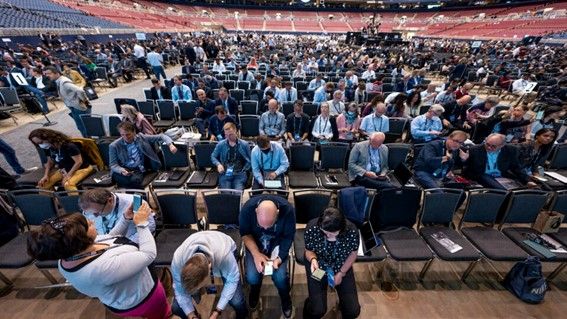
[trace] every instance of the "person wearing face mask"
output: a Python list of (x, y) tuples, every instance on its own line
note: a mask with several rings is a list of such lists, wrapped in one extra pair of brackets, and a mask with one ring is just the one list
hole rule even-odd
[(353, 102), (348, 105), (348, 109), (344, 112), (339, 115), (336, 120), (337, 124), (337, 128), (339, 133), (339, 141), (352, 142), (358, 139), (359, 134), (359, 130), (361, 122), (361, 119), (358, 113), (358, 108), (357, 104)]
[[(352, 266), (357, 257), (359, 242), (359, 233), (355, 225), (348, 221), (345, 217), (337, 208), (329, 207), (319, 217), (312, 220), (308, 223), (305, 233), (305, 259), (309, 262), (305, 263), (308, 291), (308, 296), (304, 303), (303, 318), (321, 318), (327, 313), (327, 287), (335, 287), (339, 300), (339, 308), (343, 319), (350, 319), (357, 318), (360, 314), (360, 306), (356, 286), (356, 282)], [(312, 273), (319, 269), (324, 270), (326, 274), (318, 281), (312, 277)]]
[(250, 148), (247, 142), (238, 138), (236, 125), (233, 123), (227, 123), (223, 126), (225, 139), (217, 144), (211, 156), (211, 162), (216, 166), (219, 173), (219, 185), (220, 189), (229, 189), (244, 190), (251, 165), (251, 158)]
[(468, 134), (462, 131), (456, 130), (451, 133), (445, 140), (437, 140), (426, 143), (417, 156), (414, 165), (415, 179), (424, 189), (428, 189), (444, 187), (444, 183), (454, 180), (452, 168), (456, 166), (462, 166), (467, 160), (469, 156), (468, 152), (460, 148), (468, 138)]
[(60, 182), (67, 191), (77, 190), (77, 185), (91, 174), (94, 170), (89, 161), (88, 157), (82, 155), (81, 150), (78, 145), (74, 144), (67, 135), (51, 129), (40, 128), (34, 130), (29, 134), (28, 138), (34, 145), (39, 147), (44, 150), (47, 156), (47, 161), (45, 165), (45, 173), (38, 183), (38, 187), (43, 189), (52, 190), (55, 184)]
[(275, 180), (277, 179), (281, 181), (281, 188), (285, 190), (285, 183), (284, 174), (289, 167), (289, 161), (285, 152), (280, 143), (271, 141), (265, 135), (261, 135), (256, 138), (256, 144), (251, 153), (251, 162), (253, 175), (254, 179), (252, 189), (265, 188), (264, 182), (266, 179), (271, 180)]
[[(125, 216), (133, 214), (133, 207), (134, 195), (130, 194), (117, 193), (113, 193), (106, 189), (97, 188), (95, 189), (90, 189), (81, 194), (78, 204), (87, 219), (93, 222), (97, 232), (97, 240), (101, 240), (115, 236), (120, 236), (125, 237), (134, 242), (139, 243), (138, 233), (136, 230), (136, 225), (129, 220), (125, 221)], [(152, 233), (156, 230), (154, 216), (148, 216), (149, 228)], [(147, 204), (145, 200), (141, 202)], [(127, 226), (123, 227), (124, 222)]]
[(109, 149), (109, 163), (112, 173), (112, 177), (119, 187), (124, 188), (130, 188), (143, 189), (144, 176), (151, 171), (157, 171), (161, 166), (161, 162), (152, 145), (156, 145), (156, 143), (164, 143), (169, 145), (169, 149), (172, 153), (176, 153), (177, 149), (174, 145), (172, 140), (168, 136), (163, 134), (153, 135), (147, 135), (140, 133), (136, 134), (136, 129), (135, 125), (129, 122), (121, 122), (117, 127), (120, 133), (121, 137), (110, 144)]

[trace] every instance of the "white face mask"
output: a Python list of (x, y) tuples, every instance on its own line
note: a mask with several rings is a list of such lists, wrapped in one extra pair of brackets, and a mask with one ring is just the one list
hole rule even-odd
[(51, 146), (51, 144), (49, 143), (42, 143), (38, 145), (40, 148), (45, 149), (49, 149)]

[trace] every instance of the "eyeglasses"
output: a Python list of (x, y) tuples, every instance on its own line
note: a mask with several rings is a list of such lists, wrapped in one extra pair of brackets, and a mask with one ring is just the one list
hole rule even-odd
[(466, 142), (464, 141), (459, 141), (451, 138), (450, 140), (453, 142), (459, 144), (457, 145), (462, 145)]
[(496, 149), (501, 147), (503, 145), (490, 144), (492, 143), (485, 142), (485, 145), (490, 148), (492, 149)]
[(103, 212), (106, 207), (106, 206), (108, 202), (105, 202), (105, 203), (101, 209), (97, 212), (95, 213), (83, 210), (83, 215), (94, 215), (96, 217), (101, 216)]
[(43, 221), (42, 220), (42, 225), (48, 225), (54, 229), (54, 230), (58, 231), (62, 234), (64, 234), (64, 228), (67, 223), (66, 221), (61, 219), (57, 216), (50, 218)]

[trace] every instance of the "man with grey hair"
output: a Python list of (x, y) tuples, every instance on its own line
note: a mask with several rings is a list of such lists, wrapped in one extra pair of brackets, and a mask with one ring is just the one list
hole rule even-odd
[(506, 144), (504, 134), (493, 133), (488, 136), (482, 145), (477, 145), (471, 148), (469, 152), (468, 164), (465, 166), (464, 175), (468, 178), (474, 180), (486, 188), (499, 189), (508, 189), (507, 185), (503, 185), (507, 178), (518, 181), (522, 184), (531, 187), (536, 187), (535, 183), (529, 181), (529, 176), (520, 168), (517, 150), (514, 146)]
[(343, 96), (343, 92), (339, 90), (335, 90), (333, 94), (333, 99), (327, 102), (329, 106), (330, 114), (331, 116), (335, 116), (335, 117), (343, 113), (345, 109), (345, 105), (343, 101), (342, 102)]
[(376, 132), (371, 134), (369, 140), (363, 141), (355, 144), (350, 154), (348, 164), (348, 171), (349, 179), (353, 184), (379, 190), (395, 187), (390, 182), (387, 175), (388, 171), (388, 147), (383, 144), (385, 138), (385, 134), (381, 132)]
[(412, 120), (411, 125), (411, 132), (414, 143), (425, 143), (438, 138), (441, 136), (443, 126), (440, 117), (444, 112), (445, 110), (442, 106), (438, 104), (433, 104), (430, 108), (426, 113), (416, 117)]
[(374, 107), (374, 112), (364, 117), (362, 120), (360, 128), (362, 134), (368, 136), (375, 132), (379, 132), (386, 133), (389, 131), (389, 118), (383, 114), (387, 113), (386, 112), (386, 107), (384, 103), (380, 102)]

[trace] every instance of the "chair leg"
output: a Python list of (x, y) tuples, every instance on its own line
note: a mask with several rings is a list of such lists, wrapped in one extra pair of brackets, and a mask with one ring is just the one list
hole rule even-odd
[(46, 269), (39, 269), (40, 272), (53, 284), (57, 284), (60, 282)]
[(551, 281), (558, 275), (559, 275), (567, 265), (567, 262), (563, 262), (565, 263), (561, 263), (547, 278), (547, 281)]
[(291, 278), (290, 286), (291, 292), (290, 290), (290, 295), (292, 294), (294, 285), (294, 279), (296, 264), (295, 259), (290, 257), (289, 263), (291, 263), (290, 267), (291, 269), (290, 274)]
[(461, 277), (461, 281), (463, 281), (463, 283), (475, 267), (480, 260), (479, 258), (478, 260), (471, 262)]
[(422, 269), (419, 275), (419, 280), (422, 282), (427, 272), (431, 266), (434, 260), (434, 258), (428, 260)]
[(0, 273), (0, 280), (4, 282), (6, 285), (11, 286), (13, 285), (13, 282), (8, 278), (1, 272)]

